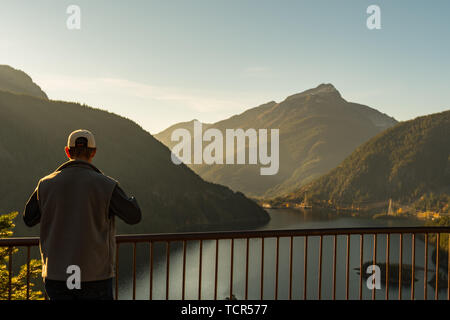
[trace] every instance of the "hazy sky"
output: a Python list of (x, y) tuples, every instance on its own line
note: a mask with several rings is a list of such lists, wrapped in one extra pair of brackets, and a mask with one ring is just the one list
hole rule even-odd
[[(0, 64), (8, 64), (29, 74), (52, 99), (81, 102), (132, 118), (153, 134), (176, 122), (198, 119), (204, 122), (214, 122), (271, 100), (280, 101), (287, 96), (316, 86), (321, 83), (332, 83), (347, 100), (369, 105), (401, 121), (450, 108), (450, 0), (420, 1), (407, 0), (371, 1), (360, 0), (326, 1), (198, 0), (162, 1), (42, 0), (38, 1), (0, 0)], [(370, 30), (366, 27), (367, 7), (375, 3), (381, 7), (381, 30)], [(68, 30), (66, 9), (71, 3), (81, 7), (81, 30)]]

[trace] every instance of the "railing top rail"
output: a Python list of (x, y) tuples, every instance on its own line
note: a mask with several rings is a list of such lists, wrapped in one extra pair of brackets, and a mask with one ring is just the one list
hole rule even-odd
[(152, 234), (140, 234), (120, 235), (116, 236), (117, 242), (164, 241), (195, 240), (235, 239), (240, 238), (264, 238), (279, 237), (302, 236), (316, 236), (358, 234), (376, 234), (415, 233), (450, 233), (450, 226), (448, 227), (399, 227), (387, 228), (383, 227), (379, 228), (344, 228), (322, 229), (290, 229), (268, 230), (252, 230), (234, 231), (212, 232), (180, 233)]
[(38, 246), (39, 244), (39, 237), (13, 237), (11, 238), (0, 238), (0, 247), (17, 246)]
[[(344, 228), (322, 229), (291, 229), (269, 230), (253, 230), (233, 231), (211, 232), (168, 233), (146, 234), (133, 234), (117, 235), (115, 240), (119, 243), (161, 241), (203, 240), (228, 239), (251, 238), (290, 237), (291, 236), (315, 236), (365, 234), (391, 234), (426, 233), (450, 233), (450, 226), (444, 227), (429, 227), (422, 226), (418, 227), (380, 227), (358, 228)], [(0, 238), (0, 247), (11, 246), (35, 246), (39, 245), (39, 237), (22, 237), (20, 238)]]

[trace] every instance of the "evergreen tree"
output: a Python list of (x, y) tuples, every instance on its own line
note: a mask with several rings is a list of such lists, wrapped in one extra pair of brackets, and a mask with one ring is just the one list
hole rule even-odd
[[(18, 250), (17, 248), (0, 247), (0, 300), (5, 300), (9, 299), (9, 265), (10, 253), (14, 261), (14, 256), (17, 256)], [(11, 300), (25, 300), (27, 296), (27, 264), (20, 266), (20, 270), (17, 275), (13, 276), (11, 280)], [(29, 277), (30, 281), (29, 288), (29, 299), (35, 300), (38, 299), (43, 299), (43, 293), (40, 291), (35, 289), (35, 283), (32, 281), (40, 277), (41, 271), (41, 260), (32, 259), (30, 262)], [(0, 238), (5, 238), (13, 236), (13, 229), (15, 226), (13, 222), (18, 213), (16, 211), (8, 214), (0, 215)]]

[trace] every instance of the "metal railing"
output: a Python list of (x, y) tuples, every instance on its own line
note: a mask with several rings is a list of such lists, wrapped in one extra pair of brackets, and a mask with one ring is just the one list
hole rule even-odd
[[(149, 300), (153, 299), (154, 243), (165, 243), (166, 247), (165, 261), (166, 259), (165, 299), (169, 299), (171, 244), (175, 242), (182, 242), (182, 293), (181, 300), (186, 298), (186, 253), (187, 243), (194, 241), (199, 243), (198, 299), (202, 299), (202, 271), (203, 245), (204, 241), (215, 241), (214, 299), (217, 299), (219, 255), (219, 240), (231, 240), (230, 261), (231, 265), (229, 287), (229, 298), (233, 299), (233, 275), (235, 240), (240, 239), (245, 240), (245, 289), (243, 298), (248, 300), (249, 286), (249, 269), (250, 239), (261, 239), (260, 262), (260, 299), (264, 299), (264, 247), (266, 239), (271, 238), (276, 239), (275, 250), (275, 300), (278, 299), (279, 283), (279, 270), (280, 238), (289, 238), (289, 270), (288, 299), (293, 299), (293, 264), (294, 238), (303, 238), (303, 299), (307, 300), (308, 284), (308, 240), (312, 238), (318, 238), (317, 285), (318, 300), (322, 299), (322, 283), (323, 243), (324, 237), (332, 237), (333, 245), (331, 299), (336, 299), (336, 290), (337, 240), (338, 236), (346, 238), (345, 261), (345, 299), (349, 300), (350, 240), (351, 236), (359, 236), (359, 299), (363, 299), (363, 274), (364, 240), (365, 236), (373, 236), (373, 248), (372, 255), (373, 265), (377, 264), (377, 241), (383, 234), (386, 240), (385, 261), (385, 299), (389, 299), (390, 271), (390, 240), (392, 235), (399, 235), (398, 278), (398, 299), (402, 299), (402, 285), (404, 281), (402, 277), (403, 262), (403, 238), (406, 234), (411, 236), (411, 300), (415, 299), (416, 238), (421, 235), (424, 242), (424, 298), (427, 298), (428, 251), (430, 235), (435, 235), (435, 242), (431, 244), (438, 248), (441, 239), (446, 235), (448, 239), (448, 252), (450, 252), (450, 227), (394, 227), (390, 228), (351, 228), (329, 229), (275, 230), (188, 233), (117, 235), (115, 292), (115, 297), (119, 300), (119, 249), (122, 244), (132, 244), (132, 299), (136, 299), (136, 264), (137, 254), (136, 245), (144, 243), (149, 244)], [(13, 274), (12, 265), (13, 247), (27, 247), (27, 299), (29, 298), (30, 264), (30, 248), (39, 245), (39, 238), (5, 238), (0, 240), (0, 247), (9, 247), (8, 272), (9, 300), (12, 292), (11, 281)], [(439, 250), (436, 250), (435, 263), (435, 299), (439, 300)], [(447, 287), (447, 299), (450, 300), (450, 254), (448, 254)], [(372, 299), (376, 299), (375, 287), (372, 291)]]

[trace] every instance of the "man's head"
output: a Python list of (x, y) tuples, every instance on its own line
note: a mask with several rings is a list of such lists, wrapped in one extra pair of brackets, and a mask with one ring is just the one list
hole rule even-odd
[(91, 162), (96, 153), (96, 145), (95, 140), (93, 135), (90, 131), (81, 129), (72, 132), (68, 138), (67, 146), (65, 147), (65, 151), (68, 158), (72, 160), (81, 160)]

